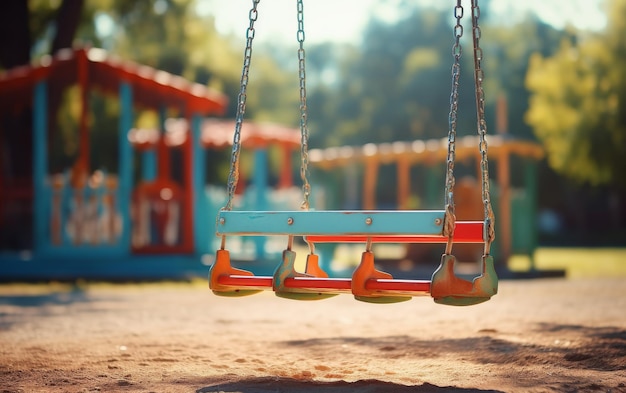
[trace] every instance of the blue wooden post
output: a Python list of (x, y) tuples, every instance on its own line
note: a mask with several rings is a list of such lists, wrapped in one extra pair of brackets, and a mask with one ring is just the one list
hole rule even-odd
[(122, 251), (129, 251), (131, 246), (131, 228), (130, 211), (132, 187), (133, 159), (132, 148), (128, 139), (127, 135), (133, 124), (133, 101), (132, 88), (130, 84), (123, 82), (119, 86), (120, 105), (119, 128), (118, 136), (119, 152), (119, 182), (118, 207), (122, 221), (122, 229), (119, 244)]
[[(254, 152), (254, 159), (253, 182), (256, 195), (255, 202), (255, 209), (264, 211), (269, 209), (267, 197), (268, 185), (268, 153), (266, 149), (256, 149)], [(262, 236), (258, 236), (254, 238), (256, 255), (258, 259), (265, 257), (265, 251), (266, 237)]]
[(191, 116), (192, 169), (193, 191), (193, 210), (192, 222), (196, 251), (200, 254), (210, 253), (214, 251), (211, 246), (215, 230), (212, 219), (209, 215), (208, 203), (205, 191), (206, 163), (206, 152), (201, 143), (202, 123), (202, 117), (196, 113)]
[(155, 148), (151, 148), (142, 152), (142, 162), (141, 179), (144, 181), (153, 181), (156, 177), (157, 160)]
[(63, 184), (61, 190), (61, 209), (60, 213), (61, 219), (61, 231), (62, 245), (72, 247), (73, 245), (73, 241), (69, 233), (65, 228), (70, 218), (73, 207), (73, 201), (74, 191), (70, 183), (71, 175), (71, 169), (67, 169), (63, 175)]
[(46, 229), (48, 222), (48, 205), (50, 201), (46, 185), (46, 178), (48, 170), (47, 165), (48, 160), (47, 149), (48, 142), (47, 127), (47, 105), (48, 97), (47, 82), (41, 81), (34, 86), (33, 120), (33, 217), (34, 252), (45, 252), (46, 248), (49, 244), (48, 231)]
[(254, 153), (254, 159), (253, 182), (256, 193), (255, 208), (259, 210), (269, 210), (267, 197), (268, 185), (268, 153), (266, 149), (257, 149)]

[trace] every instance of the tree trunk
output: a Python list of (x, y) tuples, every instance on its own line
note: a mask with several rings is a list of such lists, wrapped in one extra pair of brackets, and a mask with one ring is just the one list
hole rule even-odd
[(80, 19), (81, 13), (83, 8), (84, 0), (63, 0), (56, 17), (56, 33), (52, 43), (51, 54), (55, 54), (60, 50), (66, 48), (71, 48)]
[(7, 69), (26, 64), (30, 62), (31, 37), (29, 27), (29, 23), (28, 2), (24, 0), (5, 0), (0, 7), (0, 66)]

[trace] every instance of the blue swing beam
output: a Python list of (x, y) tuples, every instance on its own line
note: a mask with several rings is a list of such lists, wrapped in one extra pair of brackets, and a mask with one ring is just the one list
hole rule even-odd
[(431, 211), (279, 211), (275, 212), (259, 211), (223, 211), (218, 214), (217, 223), (217, 235), (288, 235), (297, 236), (320, 235), (363, 235), (367, 236), (378, 235), (425, 235), (433, 236), (441, 234), (445, 211), (441, 210)]

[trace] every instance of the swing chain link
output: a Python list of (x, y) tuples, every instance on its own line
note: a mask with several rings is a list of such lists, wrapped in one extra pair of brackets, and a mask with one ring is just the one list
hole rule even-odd
[(260, 0), (252, 0), (252, 7), (249, 13), (249, 26), (246, 32), (246, 47), (244, 53), (244, 57), (240, 88), (237, 100), (237, 109), (231, 159), (231, 163), (227, 186), (228, 198), (226, 205), (221, 210), (232, 210), (234, 200), (234, 196), (239, 178), (239, 161), (241, 149), (241, 130), (246, 107), (247, 90), (252, 52), (252, 45), (255, 34), (254, 24), (258, 17), (258, 12), (257, 8)]
[(452, 68), (452, 83), (450, 99), (447, 163), (445, 193), (445, 205), (446, 209), (444, 222), (443, 235), (448, 237), (448, 243), (446, 249), (446, 254), (450, 254), (452, 245), (452, 239), (455, 225), (454, 200), (454, 192), (455, 180), (454, 173), (456, 138), (457, 131), (459, 84), (461, 70), (460, 61), (462, 53), (462, 48), (460, 40), (463, 35), (463, 26), (461, 22), (463, 17), (464, 11), (462, 4), (462, 0), (457, 0), (457, 4), (454, 8), (454, 15), (456, 19), (456, 24), (453, 29), (454, 39), (452, 50), (454, 61)]
[(297, 19), (298, 23), (297, 38), (299, 45), (298, 52), (299, 81), (300, 95), (300, 107), (301, 155), (301, 164), (300, 173), (302, 182), (303, 200), (301, 205), (301, 209), (308, 210), (310, 206), (309, 198), (311, 191), (311, 187), (308, 178), (308, 131), (307, 120), (308, 116), (307, 111), (306, 85), (305, 58), (304, 42), (305, 38), (304, 23), (304, 17), (303, 0), (298, 0), (297, 5)]
[(484, 233), (485, 245), (484, 251), (485, 255), (489, 255), (491, 244), (495, 239), (494, 215), (491, 204), (489, 186), (489, 180), (488, 159), (487, 154), (488, 148), (486, 139), (487, 127), (485, 117), (485, 101), (482, 83), (484, 79), (484, 73), (481, 67), (481, 63), (483, 58), (483, 52), (480, 46), (481, 30), (478, 23), (480, 16), (480, 9), (478, 4), (478, 0), (471, 0), (472, 8), (472, 31), (474, 54), (474, 68), (475, 90), (477, 110), (477, 129), (479, 137), (479, 147), (481, 158), (480, 164), (482, 181), (482, 196), (484, 208), (485, 226)]

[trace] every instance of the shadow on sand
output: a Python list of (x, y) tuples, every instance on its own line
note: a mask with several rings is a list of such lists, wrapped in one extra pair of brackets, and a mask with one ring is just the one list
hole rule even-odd
[(70, 290), (58, 291), (54, 291), (38, 294), (8, 294), (0, 295), (0, 305), (10, 305), (19, 307), (30, 308), (42, 307), (50, 305), (69, 305), (75, 303), (88, 302), (90, 299), (86, 291), (82, 288), (78, 286), (73, 286)]
[(56, 307), (64, 307), (79, 303), (87, 303), (93, 301), (92, 297), (85, 289), (77, 285), (64, 289), (52, 289), (43, 293), (25, 294), (0, 294), (0, 330), (7, 330), (11, 328), (16, 320), (13, 316), (23, 314), (18, 310), (29, 310), (29, 315), (40, 316), (45, 316), (55, 314), (52, 310)]
[(208, 386), (197, 390), (196, 393), (285, 393), (289, 392), (300, 393), (350, 393), (354, 392), (365, 393), (503, 393), (497, 390), (486, 390), (451, 387), (440, 387), (427, 383), (417, 386), (409, 386), (376, 380), (362, 380), (354, 382), (338, 381), (329, 382), (305, 381), (287, 378), (281, 378), (263, 377)]

